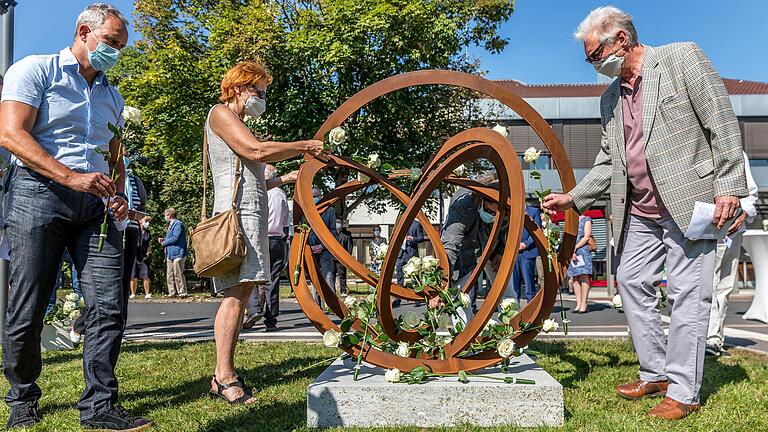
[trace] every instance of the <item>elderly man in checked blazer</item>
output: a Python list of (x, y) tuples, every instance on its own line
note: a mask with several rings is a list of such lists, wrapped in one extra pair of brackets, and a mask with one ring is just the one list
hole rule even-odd
[[(685, 237), (696, 201), (716, 203), (713, 223), (721, 227), (736, 214), (740, 198), (747, 195), (740, 131), (722, 80), (700, 48), (694, 42), (677, 43), (656, 47), (640, 44), (630, 16), (614, 7), (602, 7), (592, 11), (581, 24), (575, 36), (584, 43), (586, 59), (599, 73), (617, 78), (601, 97), (602, 143), (593, 168), (575, 188), (566, 194), (551, 194), (545, 199), (544, 208), (550, 212), (574, 207), (581, 214), (609, 189), (614, 220), (614, 233), (622, 256), (617, 275), (625, 312), (640, 365), (640, 380), (618, 386), (617, 393), (629, 399), (665, 394), (661, 403), (649, 411), (648, 415), (669, 419), (679, 419), (698, 409), (705, 347), (712, 293), (716, 240), (693, 240)], [(668, 339), (664, 333), (655, 293), (665, 267), (668, 273), (668, 301), (671, 317)]]

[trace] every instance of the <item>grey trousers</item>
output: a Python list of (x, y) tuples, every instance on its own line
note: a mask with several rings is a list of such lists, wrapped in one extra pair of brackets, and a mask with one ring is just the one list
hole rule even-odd
[[(690, 404), (698, 403), (703, 372), (704, 354), (712, 296), (716, 240), (690, 240), (685, 237), (671, 217), (649, 219), (632, 215), (629, 220), (617, 278), (626, 318), (630, 327), (631, 337), (640, 365), (640, 380), (657, 381), (669, 380), (667, 396), (681, 403)], [(665, 267), (667, 271), (667, 301), (671, 317), (668, 339), (665, 335), (660, 312), (658, 308), (657, 292)]]

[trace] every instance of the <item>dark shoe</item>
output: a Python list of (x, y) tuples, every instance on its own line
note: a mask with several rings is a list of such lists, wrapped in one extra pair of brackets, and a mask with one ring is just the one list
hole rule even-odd
[(277, 332), (278, 330), (277, 326), (275, 325), (273, 325), (269, 326), (269, 325), (265, 327), (265, 332), (269, 333), (270, 332)]
[(720, 348), (714, 345), (707, 344), (705, 350), (705, 354), (706, 356), (715, 357), (719, 357), (723, 354)]
[(31, 426), (41, 421), (37, 415), (38, 404), (36, 400), (35, 402), (27, 402), (11, 406), (10, 414), (6, 425), (6, 429), (18, 428)]
[(617, 386), (616, 391), (623, 397), (627, 399), (634, 400), (646, 397), (666, 395), (668, 385), (668, 381), (651, 382), (639, 380)]
[(257, 323), (263, 318), (263, 314), (261, 313), (258, 313), (254, 314), (249, 314), (245, 315), (242, 326), (243, 329), (250, 329), (254, 327), (256, 323)]
[(400, 299), (395, 299), (394, 301), (393, 299), (392, 306), (393, 308), (398, 307), (401, 305), (402, 300)]
[(684, 404), (666, 396), (662, 402), (648, 412), (647, 415), (668, 420), (675, 420), (682, 419), (701, 408), (699, 404)]
[(113, 431), (136, 432), (150, 428), (154, 424), (150, 420), (132, 415), (120, 405), (114, 405), (104, 412), (100, 413), (89, 419), (85, 420), (81, 420), (81, 427), (86, 430), (90, 429), (94, 429), (102, 431)]

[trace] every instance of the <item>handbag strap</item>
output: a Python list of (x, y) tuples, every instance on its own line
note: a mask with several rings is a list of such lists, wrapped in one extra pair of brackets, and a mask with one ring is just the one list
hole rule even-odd
[[(208, 129), (210, 126), (210, 121), (208, 118), (207, 123), (207, 128), (204, 128), (203, 147), (203, 194), (201, 210), (201, 221), (206, 221), (207, 191), (208, 163), (209, 163), (208, 144)], [(241, 174), (241, 164), (239, 156), (233, 152), (235, 161), (233, 185), (233, 191), (231, 199), (232, 210), (237, 211), (238, 207), (237, 202), (237, 197)]]

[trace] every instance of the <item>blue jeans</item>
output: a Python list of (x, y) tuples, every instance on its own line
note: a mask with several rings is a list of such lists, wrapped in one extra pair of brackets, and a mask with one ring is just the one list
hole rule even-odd
[(5, 399), (9, 406), (40, 399), (42, 392), (36, 382), (42, 367), (40, 344), (44, 313), (53, 289), (64, 249), (68, 249), (78, 272), (86, 306), (85, 314), (85, 336), (83, 354), (85, 388), (78, 403), (81, 419), (88, 419), (105, 410), (117, 401), (118, 387), (114, 371), (118, 359), (126, 318), (128, 292), (121, 288), (122, 264), (122, 235), (117, 231), (111, 218), (102, 252), (98, 252), (99, 231), (104, 209), (101, 199), (87, 193), (76, 192), (24, 168), (15, 170), (12, 182), (14, 200), (6, 222), (6, 232), (9, 238), (10, 256), (10, 293), (3, 341), (2, 366), (10, 387)]

